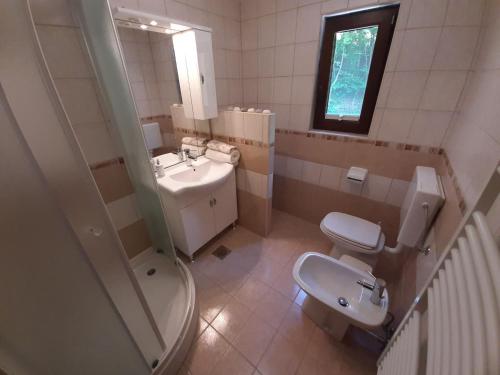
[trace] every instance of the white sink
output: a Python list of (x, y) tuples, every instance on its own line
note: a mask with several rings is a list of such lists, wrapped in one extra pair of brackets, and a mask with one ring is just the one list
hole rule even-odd
[(172, 167), (165, 169), (165, 176), (158, 179), (159, 188), (161, 193), (166, 193), (175, 199), (182, 202), (181, 206), (184, 206), (195, 200), (199, 196), (216, 187), (223, 184), (230, 175), (234, 168), (232, 164), (216, 162), (201, 155), (196, 161), (192, 160), (192, 166), (188, 166), (185, 162)]
[[(375, 278), (370, 274), (331, 257), (318, 253), (306, 252), (295, 263), (293, 271), (293, 278), (305, 292), (326, 305), (346, 321), (352, 324), (364, 327), (375, 327), (382, 324), (388, 311), (389, 297), (385, 289), (380, 305), (375, 305), (370, 301), (371, 291), (357, 283), (358, 280), (363, 280), (370, 284), (374, 283)], [(343, 306), (338, 302), (341, 296), (348, 301), (348, 306)]]

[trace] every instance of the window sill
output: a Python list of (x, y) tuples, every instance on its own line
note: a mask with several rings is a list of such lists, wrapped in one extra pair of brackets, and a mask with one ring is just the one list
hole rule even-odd
[(368, 140), (372, 140), (369, 136), (368, 134), (361, 134), (351, 133), (332, 131), (314, 129), (310, 129), (307, 134), (312, 134), (323, 135), (341, 137), (352, 139)]

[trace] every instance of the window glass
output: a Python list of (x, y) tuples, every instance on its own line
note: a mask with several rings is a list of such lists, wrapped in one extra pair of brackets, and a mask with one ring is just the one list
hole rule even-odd
[(335, 33), (334, 44), (334, 52), (332, 58), (330, 81), (328, 87), (328, 94), (327, 109), (325, 115), (326, 118), (342, 118), (359, 119), (363, 104), (374, 49), (378, 31), (378, 25), (350, 30), (339, 31)]

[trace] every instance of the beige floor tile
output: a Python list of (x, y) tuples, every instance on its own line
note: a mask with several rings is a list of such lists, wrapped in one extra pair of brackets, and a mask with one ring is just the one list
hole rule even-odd
[(309, 342), (313, 334), (316, 327), (312, 320), (302, 311), (301, 307), (295, 304), (292, 304), (286, 314), (278, 330), (280, 334), (281, 334), (298, 345), (305, 347)]
[(209, 326), (194, 344), (191, 349), (185, 362), (185, 367), (188, 368), (192, 375), (201, 375), (210, 374), (215, 365), (224, 355), (228, 351), (230, 347), (229, 343), (213, 328)]
[(236, 292), (235, 297), (237, 299), (242, 303), (246, 305), (249, 309), (254, 310), (258, 305), (266, 293), (267, 293), (271, 287), (254, 277), (250, 276), (239, 290)]
[(289, 340), (278, 333), (274, 338), (270, 346), (257, 366), (258, 370), (264, 375), (286, 375), (295, 374), (301, 362), (304, 352), (304, 348)]
[(272, 284), (272, 288), (278, 291), (284, 296), (292, 301), (295, 299), (300, 289), (300, 288), (295, 281), (291, 273), (285, 271), (280, 274)]
[(198, 328), (198, 332), (197, 336), (200, 336), (203, 332), (208, 326), (208, 324), (201, 316), (199, 319)]
[(283, 264), (281, 264), (272, 259), (266, 258), (262, 258), (256, 265), (253, 269), (251, 274), (256, 278), (265, 283), (271, 285), (279, 276), (283, 268)]
[(212, 288), (202, 291), (199, 294), (200, 315), (209, 323), (213, 321), (217, 315), (224, 307), (230, 299), (230, 295), (224, 291), (221, 287), (217, 286), (213, 286)]
[(262, 356), (266, 351), (276, 332), (274, 328), (255, 315), (252, 315), (243, 329), (237, 337), (234, 343), (234, 345), (238, 351), (244, 355), (254, 366), (257, 365)]
[(270, 289), (263, 298), (255, 310), (255, 314), (271, 325), (275, 328), (278, 329), (282, 322), (291, 304), (290, 300), (285, 297), (278, 292), (273, 289)]
[(228, 303), (221, 312), (220, 312), (212, 323), (212, 326), (228, 340), (228, 341), (233, 342), (244, 327), (248, 320), (252, 312), (245, 305), (233, 298), (231, 298)]
[(210, 375), (251, 375), (255, 369), (237, 350), (231, 347), (224, 355), (216, 364), (214, 368), (210, 373)]

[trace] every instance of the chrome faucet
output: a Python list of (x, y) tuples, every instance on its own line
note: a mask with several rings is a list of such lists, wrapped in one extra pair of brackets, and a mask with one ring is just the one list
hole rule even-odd
[(357, 283), (366, 288), (372, 291), (372, 293), (370, 297), (370, 301), (374, 304), (376, 305), (380, 305), (383, 298), (383, 293), (386, 287), (386, 283), (383, 279), (377, 278), (375, 278), (375, 281), (373, 285), (369, 283), (364, 280), (358, 280)]
[(188, 166), (192, 166), (192, 162), (193, 160), (195, 161), (197, 160), (197, 156), (195, 155), (191, 155), (191, 153), (189, 149), (185, 149), (184, 151), (186, 156), (186, 165)]
[(386, 287), (386, 283), (383, 279), (377, 278), (376, 277), (375, 282), (370, 299), (371, 302), (376, 305), (380, 305), (383, 298), (383, 294)]

